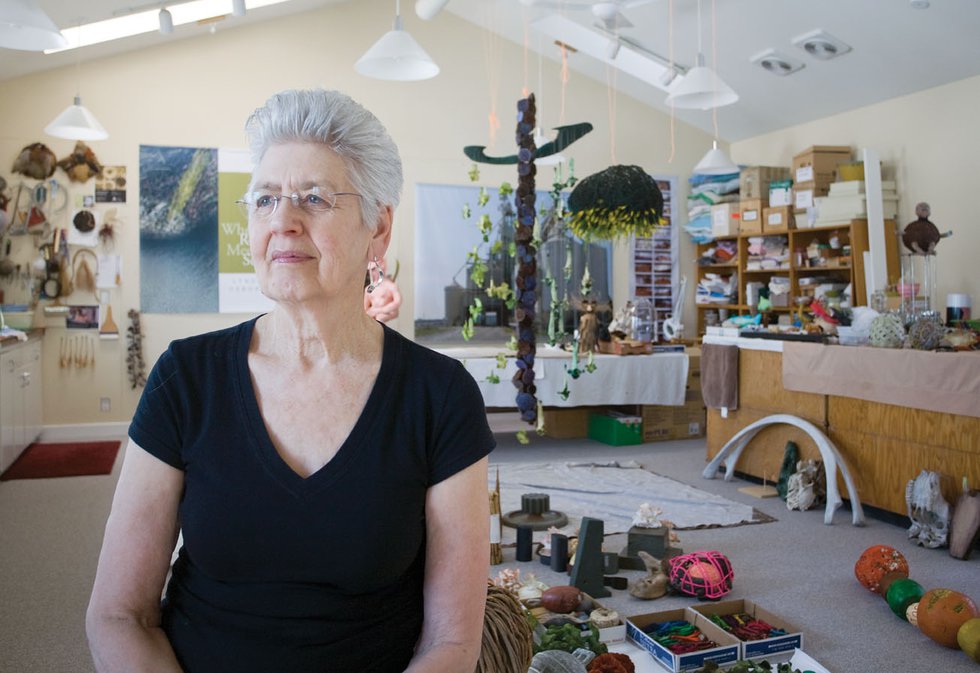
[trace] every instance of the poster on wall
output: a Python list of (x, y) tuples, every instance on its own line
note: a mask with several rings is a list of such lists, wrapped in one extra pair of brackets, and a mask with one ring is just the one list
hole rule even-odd
[(218, 311), (218, 168), (217, 149), (141, 145), (139, 161), (140, 259), (140, 303), (143, 313), (214, 313)]
[(218, 150), (218, 263), (219, 313), (263, 312), (272, 309), (273, 303), (260, 292), (249, 248), (247, 218), (236, 203), (247, 190), (252, 166), (248, 152), (241, 150)]

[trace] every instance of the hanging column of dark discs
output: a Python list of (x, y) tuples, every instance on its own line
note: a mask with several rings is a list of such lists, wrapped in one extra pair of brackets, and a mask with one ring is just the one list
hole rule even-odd
[(535, 218), (535, 180), (536, 168), (534, 162), (536, 148), (533, 137), (536, 112), (534, 94), (518, 101), (516, 139), (518, 147), (518, 185), (515, 198), (517, 213), (517, 222), (515, 238), (518, 267), (516, 279), (517, 297), (515, 316), (517, 323), (517, 370), (512, 380), (518, 390), (516, 401), (522, 420), (534, 424), (537, 419), (537, 403), (533, 369), (536, 350), (534, 325), (536, 305), (536, 249), (533, 243), (533, 230)]

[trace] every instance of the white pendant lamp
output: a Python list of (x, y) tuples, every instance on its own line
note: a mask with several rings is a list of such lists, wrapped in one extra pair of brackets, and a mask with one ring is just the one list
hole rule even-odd
[(49, 49), (59, 49), (68, 45), (67, 41), (52, 20), (31, 0), (4, 0), (0, 5), (0, 48), (4, 48), (31, 51), (43, 51)]
[(724, 106), (734, 103), (738, 100), (738, 96), (731, 87), (726, 84), (714, 70), (706, 66), (701, 44), (701, 4), (698, 0), (698, 51), (696, 65), (682, 77), (678, 77), (671, 86), (665, 102), (677, 108), (706, 110)]
[(65, 139), (89, 141), (108, 139), (108, 133), (89, 110), (82, 105), (80, 97), (76, 94), (73, 104), (69, 106), (50, 123), (44, 129), (46, 133), (52, 136)]
[(245, 0), (233, 0), (232, 7), (232, 15), (236, 17), (244, 17), (247, 12), (246, 4)]
[(360, 74), (377, 79), (399, 81), (415, 81), (428, 79), (436, 76), (440, 71), (439, 67), (403, 27), (400, 12), (400, 4), (396, 1), (396, 15), (392, 30), (383, 35), (355, 64), (355, 68)]
[(738, 166), (728, 158), (724, 151), (718, 148), (717, 140), (713, 140), (713, 146), (693, 169), (693, 174), (704, 175), (724, 175), (734, 173), (738, 173), (740, 170)]

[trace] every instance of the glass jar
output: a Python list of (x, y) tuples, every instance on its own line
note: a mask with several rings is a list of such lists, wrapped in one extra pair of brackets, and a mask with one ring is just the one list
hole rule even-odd
[(632, 308), (631, 321), (631, 339), (635, 341), (651, 343), (656, 332), (656, 321), (653, 306), (649, 299), (642, 297), (637, 299)]

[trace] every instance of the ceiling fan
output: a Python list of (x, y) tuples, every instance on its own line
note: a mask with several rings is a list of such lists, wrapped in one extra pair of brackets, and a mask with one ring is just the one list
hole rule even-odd
[(531, 7), (540, 8), (576, 10), (590, 10), (595, 18), (601, 21), (606, 30), (614, 32), (623, 28), (630, 28), (634, 24), (621, 12), (628, 9), (654, 1), (652, 0), (611, 0), (588, 3), (574, 2), (563, 2), (559, 0), (520, 0), (521, 4)]

